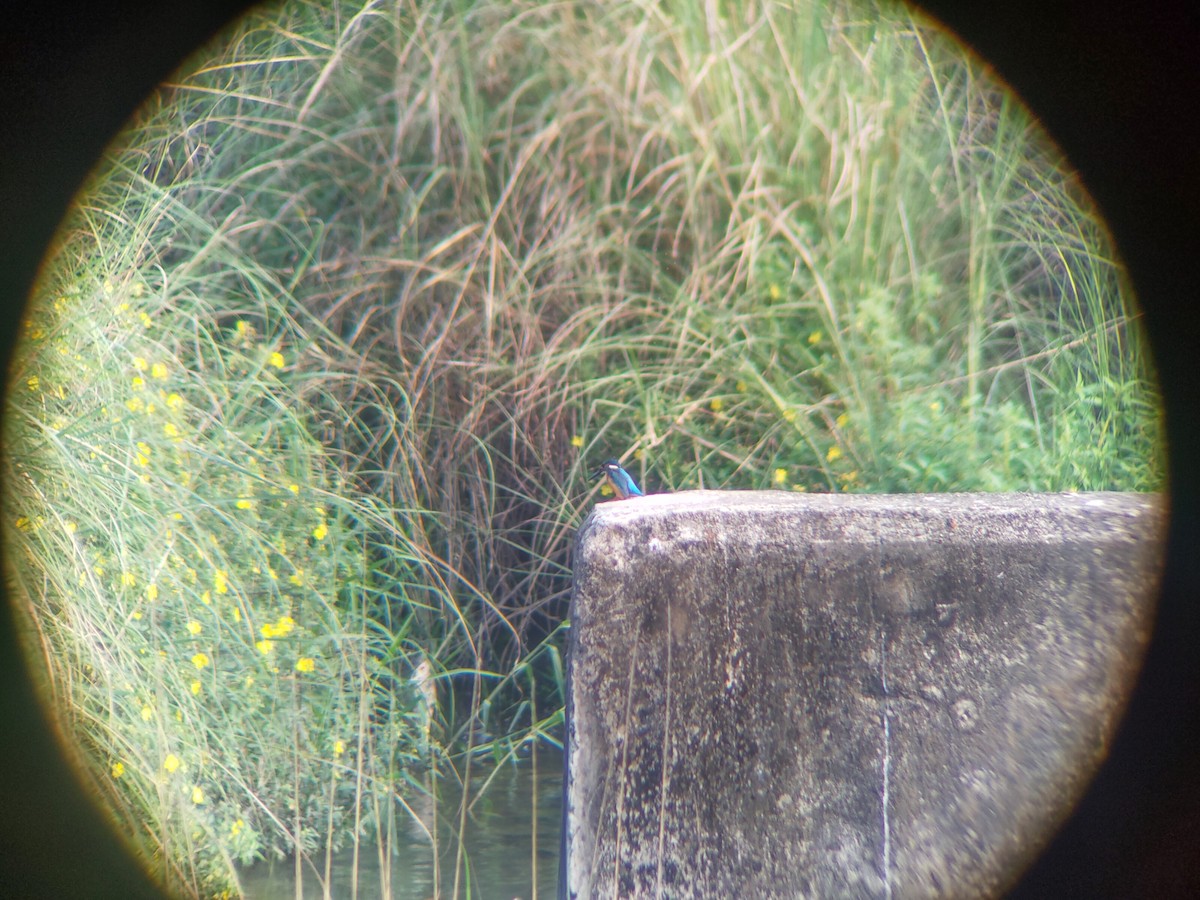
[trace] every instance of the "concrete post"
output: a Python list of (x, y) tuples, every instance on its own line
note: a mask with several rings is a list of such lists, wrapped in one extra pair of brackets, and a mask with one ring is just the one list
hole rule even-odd
[(571, 897), (992, 897), (1011, 884), (1065, 818), (1103, 757), (1141, 660), (1151, 626), (1165, 517), (1159, 497), (1121, 494), (854, 496), (695, 491), (599, 504), (580, 530), (576, 546), (569, 667), (563, 892)]

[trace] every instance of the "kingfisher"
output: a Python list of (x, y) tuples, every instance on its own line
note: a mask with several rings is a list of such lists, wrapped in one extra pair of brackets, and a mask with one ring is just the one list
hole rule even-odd
[(594, 478), (604, 478), (612, 488), (617, 498), (622, 500), (634, 496), (644, 496), (643, 492), (632, 477), (614, 457), (603, 462), (593, 475)]

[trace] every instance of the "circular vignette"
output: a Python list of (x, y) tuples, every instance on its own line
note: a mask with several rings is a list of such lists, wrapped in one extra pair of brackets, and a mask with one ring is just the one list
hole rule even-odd
[[(1177, 130), (1194, 110), (1194, 95), (1183, 95), (1186, 20), (1140, 21), (1132, 13), (1101, 26), (1091, 6), (1057, 13), (1017, 3), (979, 18), (934, 4), (933, 12), (990, 60), (1040, 117), (1077, 167), (1102, 209), (1133, 274), (1149, 323), (1167, 401), (1172, 452), (1172, 528), (1160, 620), (1143, 677), (1109, 762), (1069, 826), (1017, 890), (1032, 895), (1046, 885), (1178, 885), (1160, 880), (1171, 863), (1186, 878), (1185, 848), (1169, 842), (1187, 814), (1198, 793), (1196, 777), (1185, 769), (1190, 756), (1171, 746), (1196, 746), (1196, 677), (1185, 664), (1196, 637), (1196, 614), (1188, 602), (1197, 587), (1195, 563), (1185, 555), (1196, 545), (1196, 473), (1187, 461), (1196, 459), (1196, 385), (1189, 366), (1197, 335), (1197, 310), (1173, 307), (1171, 297), (1190, 297), (1197, 282), (1195, 236), (1186, 224), (1200, 218), (1193, 161), (1195, 146)], [(3, 194), (8, 212), (4, 244), (12, 262), (3, 272), (5, 297), (22, 298), (72, 190), (82, 181), (99, 149), (147, 90), (242, 5), (198, 4), (156, 19), (147, 7), (110, 14), (110, 21), (56, 19), (44, 7), (36, 13), (42, 24), (14, 29), (29, 42), (6, 61), (12, 75), (24, 66), (25, 89), (6, 96)], [(5, 664), (6, 794), (24, 815), (7, 817), (4, 852), (20, 873), (9, 883), (30, 886), (24, 896), (141, 896), (148, 888), (91, 809), (47, 732), (7, 626)], [(10, 342), (20, 305), (10, 301), (3, 328)], [(1070, 26), (1090, 19), (1091, 29), (1081, 33)], [(1114, 106), (1121, 115), (1093, 115)], [(92, 106), (92, 117), (70, 115)]]

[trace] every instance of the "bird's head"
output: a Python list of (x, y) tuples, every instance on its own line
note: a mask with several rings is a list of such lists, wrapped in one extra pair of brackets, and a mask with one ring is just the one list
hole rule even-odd
[(592, 479), (599, 479), (607, 476), (611, 477), (621, 471), (621, 466), (618, 460), (613, 457), (604, 461), (592, 474)]

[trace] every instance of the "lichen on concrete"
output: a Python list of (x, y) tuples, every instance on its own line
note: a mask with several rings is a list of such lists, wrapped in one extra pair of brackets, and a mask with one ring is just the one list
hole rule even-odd
[(600, 504), (580, 529), (576, 547), (568, 689), (568, 780), (564, 832), (567, 891), (574, 897), (881, 897), (994, 896), (1011, 883), (1070, 810), (1100, 762), (1136, 675), (1151, 627), (1165, 516), (1158, 497), (1113, 494), (848, 496), (696, 491)]

